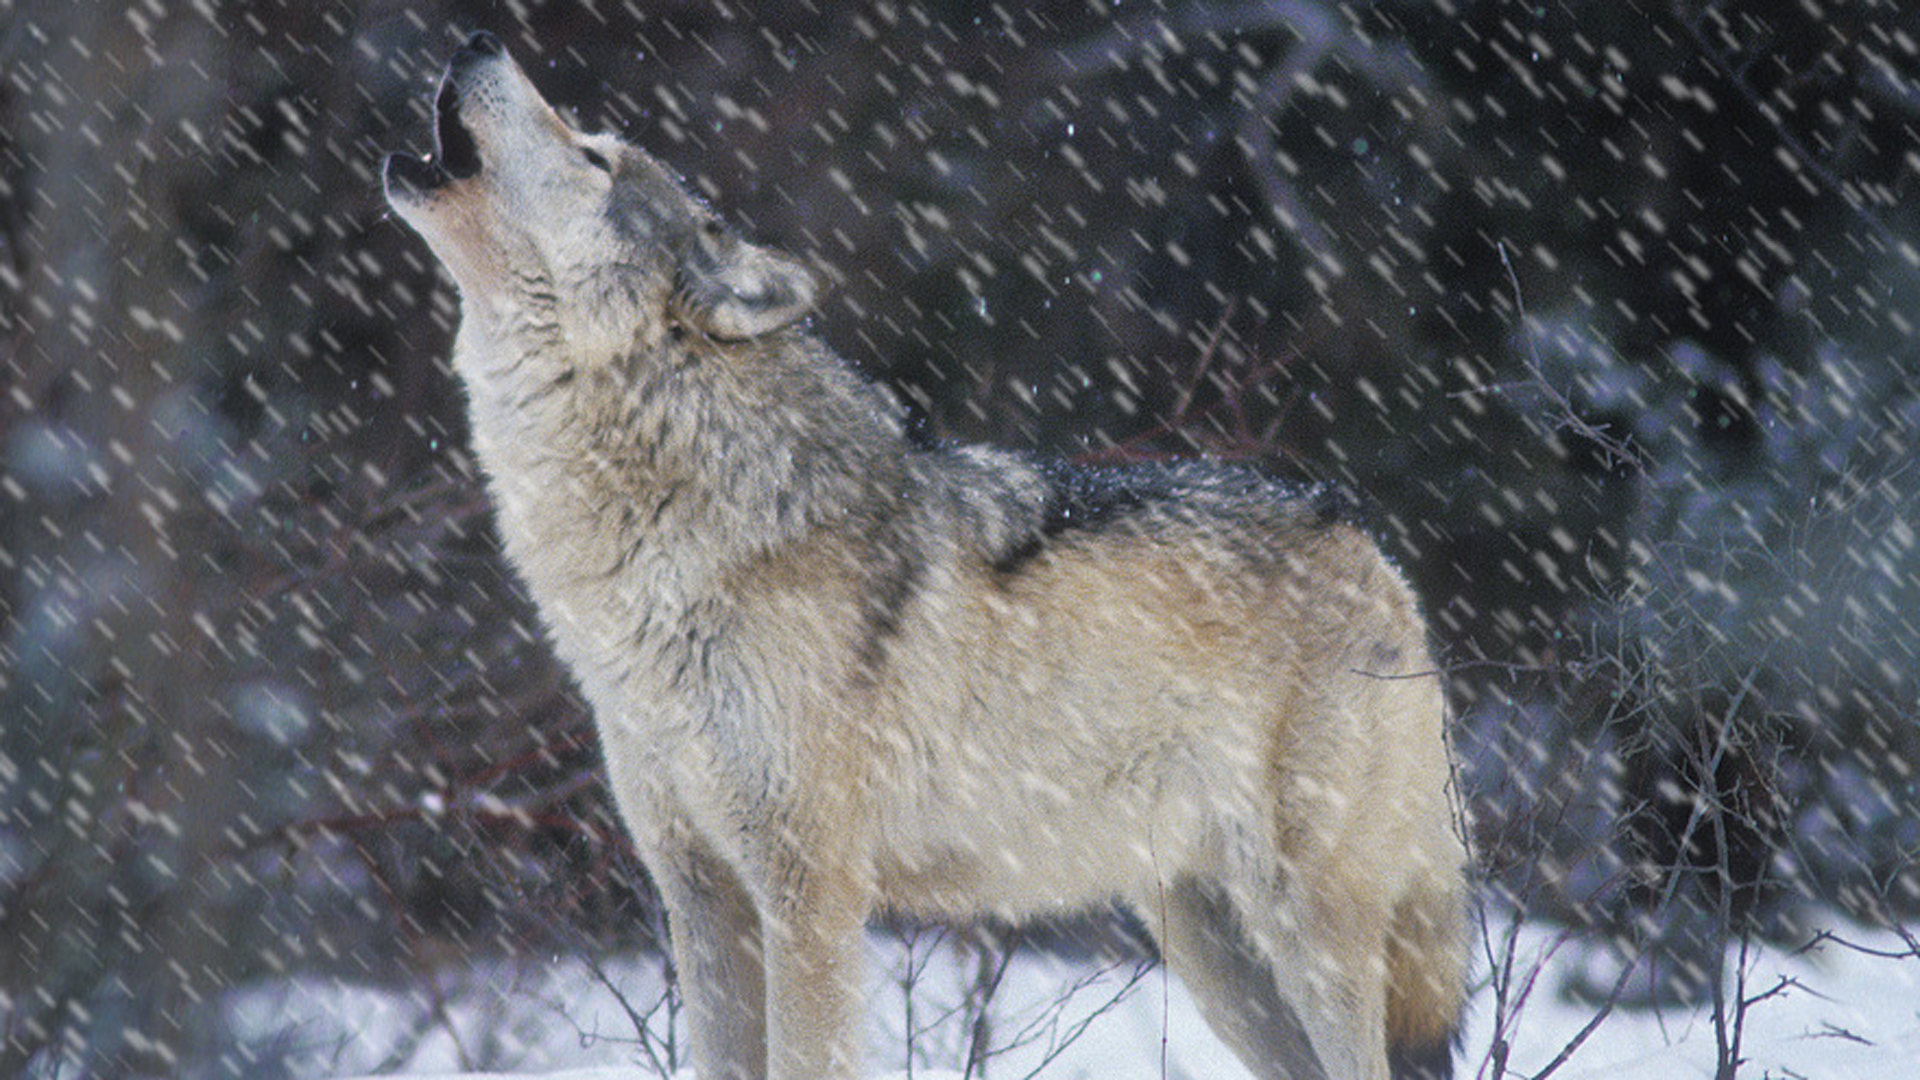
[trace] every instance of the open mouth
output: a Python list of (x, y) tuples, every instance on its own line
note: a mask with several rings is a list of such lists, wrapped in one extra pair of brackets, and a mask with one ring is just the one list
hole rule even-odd
[(477, 174), (481, 168), (479, 152), (471, 131), (462, 123), (459, 113), (460, 95), (457, 86), (457, 70), (451, 70), (443, 80), (436, 99), (435, 136), (439, 166), (451, 179), (465, 179)]
[(390, 155), (385, 162), (385, 174), (391, 180), (418, 191), (433, 191), (453, 181), (466, 179), (478, 174), (482, 166), (477, 144), (470, 129), (461, 120), (462, 82), (479, 59), (501, 53), (504, 49), (491, 35), (477, 34), (455, 53), (440, 83), (435, 100), (434, 152), (426, 156)]

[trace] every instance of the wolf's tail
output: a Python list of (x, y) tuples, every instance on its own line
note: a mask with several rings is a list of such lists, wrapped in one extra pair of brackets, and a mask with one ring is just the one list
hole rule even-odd
[(1468, 947), (1464, 886), (1458, 877), (1433, 874), (1419, 877), (1397, 903), (1387, 949), (1387, 1032), (1390, 1072), (1394, 1080), (1449, 1080), (1453, 1075), (1453, 1057), (1466, 990)]

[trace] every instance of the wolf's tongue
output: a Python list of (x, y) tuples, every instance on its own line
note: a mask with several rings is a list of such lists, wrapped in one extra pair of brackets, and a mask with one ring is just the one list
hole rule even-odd
[(465, 179), (478, 173), (482, 167), (476, 143), (471, 133), (462, 123), (459, 116), (459, 97), (453, 76), (443, 80), (436, 99), (436, 118), (435, 135), (439, 153), (439, 165), (454, 179)]

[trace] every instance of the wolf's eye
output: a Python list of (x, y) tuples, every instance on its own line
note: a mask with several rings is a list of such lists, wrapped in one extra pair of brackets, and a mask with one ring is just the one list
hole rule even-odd
[(606, 157), (591, 147), (582, 147), (582, 153), (586, 161), (592, 166), (602, 171), (612, 173), (612, 166)]

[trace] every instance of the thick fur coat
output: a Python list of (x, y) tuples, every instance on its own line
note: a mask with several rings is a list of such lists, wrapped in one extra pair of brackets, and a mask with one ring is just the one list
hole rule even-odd
[(860, 1074), (862, 927), (877, 908), (945, 919), (1053, 914), (1117, 898), (1132, 904), (1217, 1031), (1261, 1078), (1381, 1080), (1391, 1060), (1443, 1074), (1465, 982), (1464, 854), (1449, 814), (1442, 695), (1413, 595), (1373, 544), (1322, 504), (1245, 470), (1201, 463), (1122, 472), (1079, 472), (988, 447), (916, 447), (890, 394), (864, 381), (803, 327), (816, 279), (797, 261), (739, 238), (650, 156), (612, 136), (577, 133), (549, 107), (495, 38), (478, 34), (456, 54), (436, 98), (436, 155), (387, 161), (387, 197), (455, 277), (464, 307), (454, 356), (507, 552), (595, 711), (614, 796), (667, 906), (701, 1076), (710, 1080), (819, 1080)]

